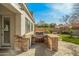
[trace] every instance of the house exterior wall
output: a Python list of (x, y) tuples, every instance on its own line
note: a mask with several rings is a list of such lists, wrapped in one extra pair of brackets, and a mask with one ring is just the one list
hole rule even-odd
[(10, 32), (11, 35), (10, 36), (11, 45), (12, 47), (14, 37), (13, 37), (15, 32), (14, 29), (15, 25), (14, 24), (15, 18), (15, 14), (9, 10), (5, 7), (1, 5), (0, 6), (0, 15), (5, 16), (9, 16), (10, 18), (10, 27), (11, 31)]
[(1, 45), (1, 19), (2, 17), (0, 15), (0, 47)]
[(21, 15), (20, 14), (16, 14), (15, 26), (15, 35), (21, 35)]
[[(18, 23), (20, 23), (19, 27), (20, 27), (19, 33), (20, 33), (20, 35), (24, 35), (24, 34), (30, 34), (30, 33), (34, 33), (34, 22), (32, 21), (32, 18), (28, 15), (29, 12), (27, 11), (19, 9), (21, 8), (19, 4), (12, 4), (17, 10), (20, 11), (20, 14), (19, 15), (17, 14), (17, 16), (16, 16), (17, 18), (21, 18), (19, 19)], [(25, 33), (27, 31), (25, 30), (25, 21), (26, 19), (25, 18), (27, 18), (33, 24), (33, 31), (30, 31), (29, 33)], [(20, 20), (21, 19), (21, 20)], [(17, 24), (18, 25), (18, 24)], [(31, 29), (31, 28), (30, 28)], [(21, 33), (20, 32), (21, 32)]]
[[(11, 43), (11, 48), (16, 50), (18, 48), (17, 45), (15, 45), (17, 42), (14, 41), (18, 39), (16, 39), (15, 35), (19, 35), (19, 36), (22, 36), (25, 35), (26, 38), (27, 38), (25, 41), (25, 43), (28, 43), (27, 45), (29, 47), (29, 44), (31, 46), (31, 35), (33, 35), (34, 34), (34, 22), (33, 21), (32, 18), (30, 18), (31, 16), (28, 15), (29, 12), (27, 10), (22, 10), (20, 9), (20, 5), (19, 4), (11, 4), (11, 3), (8, 3), (8, 4), (0, 4), (0, 15), (3, 15), (3, 16), (10, 16), (12, 18), (10, 19), (10, 23), (11, 25), (10, 25), (10, 30), (12, 31), (10, 33), (11, 35), (10, 35), (10, 40), (12, 41), (10, 43)], [(25, 22), (27, 17), (27, 20), (29, 20), (31, 24), (32, 23), (33, 26), (33, 31), (31, 31), (31, 28), (32, 28), (30, 24), (30, 32), (26, 33), (25, 25), (26, 26), (25, 24), (27, 23)], [(26, 47), (26, 44), (25, 47)], [(29, 39), (27, 40), (27, 39)], [(24, 8), (24, 7), (23, 8)], [(30, 42), (30, 43), (29, 43)]]
[[(17, 20), (21, 20), (17, 22), (17, 25), (19, 24), (19, 26), (16, 26), (16, 27), (19, 27), (19, 29), (17, 28), (18, 30), (16, 31), (21, 36), (25, 35), (25, 38), (28, 38), (25, 40), (26, 42), (25, 43), (29, 43), (25, 47), (28, 46), (28, 48), (27, 49), (31, 47), (31, 40), (33, 40), (31, 38), (34, 33), (34, 22), (32, 21), (32, 18), (29, 17), (28, 13), (27, 13), (27, 11), (21, 10), (21, 13), (20, 16), (21, 18)], [(25, 24), (26, 24), (26, 20), (28, 20), (30, 22), (30, 31), (28, 33), (26, 33), (26, 25)], [(33, 26), (33, 31), (31, 31), (31, 29), (32, 27), (31, 27), (31, 22)], [(17, 16), (16, 17), (18, 18)], [(20, 24), (19, 23), (20, 23)], [(19, 30), (19, 31), (18, 30)], [(18, 32), (17, 31), (18, 31)]]
[(25, 33), (25, 16), (23, 15), (21, 15), (21, 35), (24, 35)]

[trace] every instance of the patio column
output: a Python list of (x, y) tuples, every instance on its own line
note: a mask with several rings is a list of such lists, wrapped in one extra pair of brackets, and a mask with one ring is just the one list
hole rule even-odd
[(20, 14), (16, 14), (16, 18), (15, 22), (16, 26), (15, 24), (16, 30), (15, 29), (16, 34), (14, 35), (21, 35), (21, 15)]
[[(30, 34), (29, 43), (29, 49), (31, 46), (31, 36)], [(30, 24), (30, 32), (32, 32), (31, 29), (32, 28), (31, 25), (31, 21)]]
[(22, 13), (21, 15), (21, 23), (20, 21), (21, 25), (21, 36), (25, 35), (26, 32), (25, 27), (25, 17)]
[(33, 24), (33, 32), (34, 34), (35, 26), (34, 25), (36, 24)]

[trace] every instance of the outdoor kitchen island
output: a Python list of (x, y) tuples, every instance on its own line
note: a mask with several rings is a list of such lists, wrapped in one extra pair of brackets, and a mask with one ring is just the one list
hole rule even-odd
[(59, 36), (55, 34), (48, 34), (47, 36), (48, 40), (47, 38), (48, 43), (48, 47), (52, 52), (53, 50), (56, 51), (58, 50), (58, 40)]

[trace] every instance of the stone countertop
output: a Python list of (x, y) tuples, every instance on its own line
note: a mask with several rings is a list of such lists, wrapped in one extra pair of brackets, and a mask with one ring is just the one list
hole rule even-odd
[(60, 37), (56, 34), (47, 34), (48, 36), (52, 38), (53, 37)]

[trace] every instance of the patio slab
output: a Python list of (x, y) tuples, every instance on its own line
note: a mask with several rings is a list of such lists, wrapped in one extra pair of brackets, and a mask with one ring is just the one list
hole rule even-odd
[[(38, 44), (32, 45), (32, 48), (29, 50), (23, 53), (16, 56), (75, 56), (75, 55), (78, 56), (79, 55), (79, 52), (78, 49), (79, 49), (79, 45), (75, 45), (76, 44), (68, 43), (68, 42), (58, 41), (58, 51), (56, 52), (55, 51), (52, 51), (52, 52), (49, 50), (46, 45), (43, 44), (43, 43), (37, 43)], [(74, 47), (75, 47), (75, 48)], [(74, 49), (73, 48), (74, 48)]]

